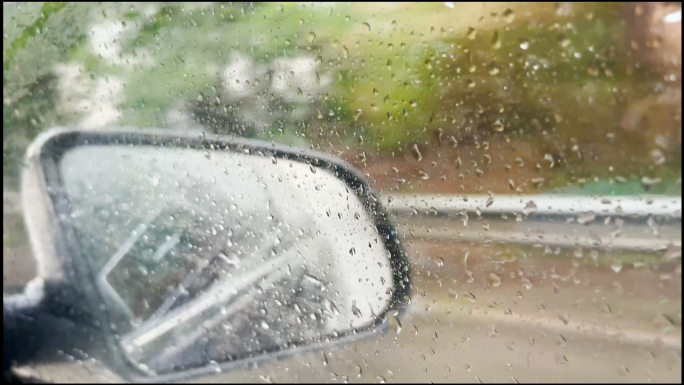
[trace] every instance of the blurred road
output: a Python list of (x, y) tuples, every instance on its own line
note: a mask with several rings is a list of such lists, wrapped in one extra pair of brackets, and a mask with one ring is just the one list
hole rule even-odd
[[(571, 326), (563, 333), (541, 327), (536, 323), (504, 322), (499, 318), (480, 313), (454, 312), (450, 315), (443, 309), (425, 310), (423, 301), (415, 301), (410, 313), (402, 320), (403, 328), (398, 335), (393, 331), (369, 340), (348, 345), (332, 350), (314, 352), (284, 360), (269, 362), (260, 367), (216, 374), (194, 380), (198, 382), (340, 382), (570, 382), (681, 382), (681, 349), (657, 342), (641, 343), (624, 342), (619, 338), (603, 338), (599, 335), (573, 331)], [(91, 367), (85, 369), (83, 364), (63, 364), (34, 369), (41, 377), (57, 381), (98, 382), (117, 381), (112, 374), (99, 373)]]
[[(391, 331), (372, 340), (352, 344), (326, 353), (328, 365), (319, 351), (289, 360), (269, 363), (259, 368), (203, 378), (202, 381), (231, 382), (249, 381), (258, 378), (275, 382), (303, 381), (362, 382), (621, 382), (681, 382), (681, 322), (675, 326), (661, 315), (668, 308), (681, 317), (681, 276), (662, 282), (659, 273), (627, 269), (618, 274), (608, 268), (589, 267), (577, 269), (575, 274), (583, 279), (583, 285), (558, 277), (545, 279), (532, 276), (530, 290), (501, 272), (501, 282), (495, 287), (487, 278), (491, 264), (482, 258), (472, 258), (467, 266), (446, 262), (442, 265), (437, 258), (449, 259), (448, 250), (460, 250), (463, 245), (423, 242), (410, 247), (414, 272), (414, 294), (408, 314), (402, 319), (402, 331), (398, 334)], [(513, 271), (520, 269), (530, 272), (533, 264), (541, 271), (550, 271), (552, 263), (560, 273), (572, 266), (556, 260), (549, 264), (540, 263), (538, 259), (527, 263), (516, 262)], [(646, 284), (654, 290), (635, 290)], [(615, 282), (621, 285), (622, 291), (615, 290)]]
[[(410, 249), (414, 271), (414, 295), (407, 314), (401, 320), (402, 328), (399, 334), (393, 331), (367, 340), (286, 359), (268, 362), (258, 367), (207, 376), (195, 380), (213, 382), (318, 382), (479, 382), (681, 382), (681, 323), (674, 325), (658, 315), (668, 306), (680, 314), (681, 277), (659, 285), (654, 282), (661, 281), (657, 272), (626, 270), (617, 274), (607, 268), (591, 273), (590, 269), (578, 273), (589, 285), (579, 285), (561, 278), (533, 279), (533, 286), (528, 290), (516, 280), (503, 279), (498, 288), (487, 284), (487, 262), (473, 258), (473, 267), (459, 268), (457, 263), (438, 265), (428, 251), (436, 244), (416, 243)], [(106, 382), (117, 379), (115, 375), (96, 370), (93, 362), (84, 364), (57, 364), (34, 369), (44, 378), (57, 380)], [(656, 291), (634, 292), (642, 284), (661, 287)], [(622, 293), (616, 292), (613, 281), (622, 284)], [(565, 265), (556, 263), (557, 272), (563, 272)], [(538, 269), (546, 270), (549, 266), (541, 264)], [(447, 249), (461, 249), (448, 244)], [(445, 245), (437, 244), (438, 249), (445, 249)], [(471, 275), (474, 282), (466, 282)], [(671, 301), (663, 301), (668, 295)]]

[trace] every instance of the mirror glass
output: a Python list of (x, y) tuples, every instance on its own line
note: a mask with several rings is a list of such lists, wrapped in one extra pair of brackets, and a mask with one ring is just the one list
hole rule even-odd
[(330, 171), (299, 161), (234, 151), (172, 147), (117, 145), (76, 146), (62, 156), (57, 166), (70, 214), (69, 223), (80, 254), (89, 262), (95, 280), (118, 331), (122, 348), (138, 366), (152, 373), (162, 373), (229, 361), (304, 342), (338, 335), (372, 324), (388, 307), (394, 287), (389, 253), (358, 193)]

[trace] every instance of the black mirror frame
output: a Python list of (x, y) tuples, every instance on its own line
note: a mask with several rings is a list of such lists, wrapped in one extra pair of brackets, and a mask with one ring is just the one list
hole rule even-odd
[[(200, 131), (175, 131), (160, 129), (142, 129), (119, 127), (110, 127), (96, 132), (69, 128), (55, 128), (39, 136), (28, 149), (22, 189), (32, 191), (32, 199), (42, 201), (30, 207), (25, 204), (24, 215), (29, 217), (26, 222), (33, 247), (41, 245), (38, 258), (61, 267), (61, 274), (52, 280), (64, 280), (71, 276), (74, 282), (79, 282), (79, 290), (87, 299), (88, 304), (81, 305), (92, 310), (105, 339), (106, 354), (100, 355), (110, 369), (128, 381), (141, 382), (171, 382), (214, 373), (218, 366), (205, 365), (159, 375), (142, 369), (127, 356), (117, 342), (116, 332), (111, 329), (109, 311), (99, 309), (104, 300), (92, 279), (93, 275), (74, 238), (71, 225), (57, 219), (69, 213), (67, 197), (60, 191), (61, 181), (57, 168), (61, 157), (72, 148), (82, 146), (122, 144), (220, 150), (248, 153), (305, 163), (328, 170), (344, 181), (350, 189), (356, 191), (370, 215), (390, 254), (390, 261), (394, 282), (394, 290), (388, 307), (368, 326), (331, 336), (323, 336), (316, 340), (275, 348), (257, 356), (245, 356), (217, 364), (223, 372), (238, 367), (279, 358), (284, 358), (336, 344), (358, 340), (388, 329), (387, 315), (391, 312), (404, 312), (410, 300), (410, 266), (393, 221), (365, 180), (353, 167), (340, 160), (327, 155), (308, 150), (302, 150), (257, 140), (207, 135)], [(51, 228), (46, 241), (44, 234), (46, 228)]]

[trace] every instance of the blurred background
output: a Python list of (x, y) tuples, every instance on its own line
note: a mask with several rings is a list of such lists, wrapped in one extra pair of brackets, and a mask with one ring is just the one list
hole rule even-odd
[[(415, 321), (430, 324), (456, 313), (471, 314), (534, 314), (542, 324), (578, 331), (588, 323), (635, 331), (618, 341), (656, 341), (667, 352), (655, 360), (660, 369), (632, 370), (648, 353), (637, 353), (607, 368), (584, 361), (587, 379), (681, 380), (681, 290), (681, 3), (267, 3), (3, 3), (3, 287), (11, 292), (34, 274), (19, 205), (19, 178), (26, 146), (40, 133), (54, 126), (75, 126), (95, 130), (112, 125), (200, 130), (223, 135), (253, 138), (307, 148), (341, 157), (358, 168), (384, 197), (442, 194), (446, 196), (510, 194), (568, 196), (675, 197), (674, 221), (655, 218), (636, 232), (665, 242), (655, 250), (588, 250), (532, 245), (500, 244), (429, 235), (433, 228), (448, 226), (454, 218), (436, 216), (434, 222), (415, 222), (420, 215), (396, 216), (415, 267), (415, 305), (432, 318)], [(547, 355), (555, 368), (575, 365), (563, 353)], [(472, 217), (470, 227), (490, 226), (480, 215)], [(474, 379), (468, 365), (459, 364), (462, 374)], [(553, 349), (566, 343), (550, 336)], [(615, 351), (608, 349), (604, 356), (620, 360)], [(484, 361), (478, 378), (488, 379)], [(580, 347), (575, 357), (587, 354), (588, 348)], [(459, 346), (464, 335), (452, 333)], [(507, 380), (507, 367), (497, 380)]]
[[(608, 194), (644, 192), (641, 178), (660, 179), (650, 193), (680, 193), (681, 149), (681, 13), (679, 3), (537, 3), (439, 3), (406, 3), (381, 4), (253, 3), (148, 3), (126, 4), (4, 3), (3, 25), (3, 179), (13, 187), (26, 144), (47, 127), (73, 125), (94, 129), (112, 124), (145, 127), (187, 128), (200, 126), (214, 133), (252, 137), (306, 147), (337, 154), (369, 173), (379, 188), (415, 192), (509, 192), (508, 178), (524, 193), (535, 190), (530, 178), (545, 178), (541, 190), (574, 191)], [(483, 174), (458, 180), (459, 173), (466, 174), (473, 162), (477, 162)], [(462, 171), (453, 165), (456, 156), (461, 157)], [(422, 182), (420, 170), (428, 174), (430, 182)], [(546, 158), (552, 157), (556, 167), (549, 169)], [(396, 178), (407, 180), (397, 187)]]

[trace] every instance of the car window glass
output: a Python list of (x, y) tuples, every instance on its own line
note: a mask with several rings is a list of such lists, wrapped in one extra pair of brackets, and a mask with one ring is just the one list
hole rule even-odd
[[(277, 3), (41, 3), (5, 2), (3, 10), (3, 292), (18, 292), (37, 272), (23, 222), (21, 178), (27, 146), (39, 135), (58, 125), (96, 131), (120, 127), (212, 134), (277, 144), (299, 151), (316, 151), (349, 163), (367, 179), (395, 222), (411, 266), (411, 298), (405, 318), (388, 320), (389, 332), (378, 337), (228, 373), (213, 373), (206, 381), (612, 381), (678, 381), (681, 377), (681, 3), (456, 3)], [(143, 323), (157, 313), (171, 312), (198, 299), (234, 261), (233, 257), (304, 243), (316, 252), (327, 254), (325, 242), (316, 243), (316, 231), (374, 244), (377, 234), (356, 226), (354, 216), (367, 213), (333, 178), (320, 180), (321, 191), (297, 188), (297, 178), (322, 178), (323, 172), (312, 174), (308, 165), (262, 158), (263, 167), (222, 151), (174, 156), (169, 148), (148, 156), (121, 147), (103, 164), (88, 163), (88, 148), (67, 155), (60, 166), (76, 216), (71, 219), (82, 250), (99, 271), (142, 223), (147, 230), (131, 244), (129, 252), (107, 275), (125, 308), (121, 317)], [(246, 315), (231, 326), (235, 337), (227, 346), (211, 345), (208, 335), (196, 336), (181, 327), (138, 353), (141, 360), (162, 371), (231, 355), (248, 354), (310, 336), (269, 334)], [(379, 278), (348, 264), (312, 276), (361, 274), (371, 296), (387, 298)], [(185, 345), (203, 354), (155, 353), (164, 347)], [(347, 247), (344, 256), (354, 263), (368, 257)], [(350, 295), (336, 303), (343, 313), (352, 311)], [(269, 194), (278, 194), (288, 205), (269, 206)], [(220, 307), (214, 307), (200, 322), (219, 319)], [(309, 285), (302, 267), (290, 281)], [(340, 207), (330, 218), (319, 207)], [(163, 204), (155, 200), (162, 189), (169, 200)], [(117, 171), (100, 179), (103, 166)], [(357, 308), (369, 318), (368, 304)], [(186, 291), (181, 297), (173, 293), (181, 285)], [(294, 208), (306, 201), (308, 211)]]

